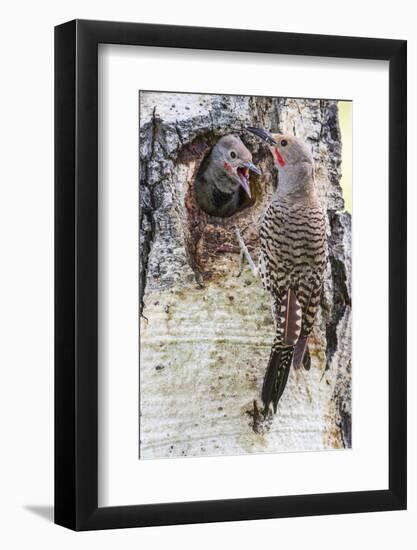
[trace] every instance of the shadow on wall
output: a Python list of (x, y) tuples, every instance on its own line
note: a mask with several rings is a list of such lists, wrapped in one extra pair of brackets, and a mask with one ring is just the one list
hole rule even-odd
[(54, 507), (51, 505), (26, 505), (25, 504), (24, 509), (44, 519), (51, 523), (55, 522), (54, 521)]

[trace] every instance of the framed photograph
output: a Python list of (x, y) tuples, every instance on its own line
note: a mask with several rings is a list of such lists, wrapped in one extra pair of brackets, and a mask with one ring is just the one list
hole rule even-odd
[(77, 20), (55, 28), (55, 294), (55, 523), (76, 530), (84, 530), (406, 509), (406, 41)]

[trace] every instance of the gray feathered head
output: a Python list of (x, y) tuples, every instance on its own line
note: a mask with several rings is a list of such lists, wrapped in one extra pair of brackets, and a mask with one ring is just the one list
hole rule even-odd
[(249, 197), (251, 197), (249, 181), (249, 171), (251, 170), (258, 174), (262, 172), (252, 163), (252, 155), (237, 135), (229, 134), (221, 138), (214, 147), (211, 154), (211, 159), (215, 164), (217, 169), (223, 171), (226, 176), (238, 186), (241, 185)]
[(279, 170), (285, 169), (286, 165), (293, 165), (301, 163), (306, 163), (313, 164), (313, 159), (310, 148), (308, 146), (304, 141), (292, 135), (275, 133), (273, 134), (262, 128), (257, 128), (249, 127), (248, 130), (267, 142)]

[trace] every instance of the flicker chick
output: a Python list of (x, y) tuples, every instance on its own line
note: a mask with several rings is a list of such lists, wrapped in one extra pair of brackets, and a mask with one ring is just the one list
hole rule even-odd
[(198, 173), (195, 183), (195, 191), (197, 203), (202, 210), (211, 216), (228, 217), (235, 213), (244, 203), (247, 197), (251, 198), (251, 191), (249, 177), (249, 170), (260, 175), (260, 171), (252, 162), (252, 155), (238, 136), (231, 134), (222, 137), (216, 144), (203, 162)]
[(297, 369), (303, 364), (306, 369), (310, 369), (310, 359), (307, 342), (312, 329), (319, 306), (327, 257), (327, 248), (325, 218), (316, 193), (314, 178), (314, 165), (312, 155), (306, 143), (291, 135), (272, 134), (261, 128), (247, 128), (253, 133), (267, 142), (278, 170), (278, 186), (260, 225), (260, 247), (258, 271), (265, 289), (271, 294), (272, 304), (272, 312), (275, 324), (275, 335), (262, 389), (262, 399), (266, 415), (272, 402), (274, 413), (286, 386), (291, 364)]

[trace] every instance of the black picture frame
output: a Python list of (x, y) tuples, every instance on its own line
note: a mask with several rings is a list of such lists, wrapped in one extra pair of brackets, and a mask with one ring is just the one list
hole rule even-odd
[[(75, 20), (55, 27), (55, 523), (76, 530), (86, 530), (316, 515), (395, 510), (406, 509), (406, 111), (406, 41), (304, 34), (79, 20)], [(238, 499), (111, 507), (98, 507), (98, 314), (98, 130), (98, 45), (103, 43), (347, 58), (389, 60), (389, 488), (385, 490)]]

